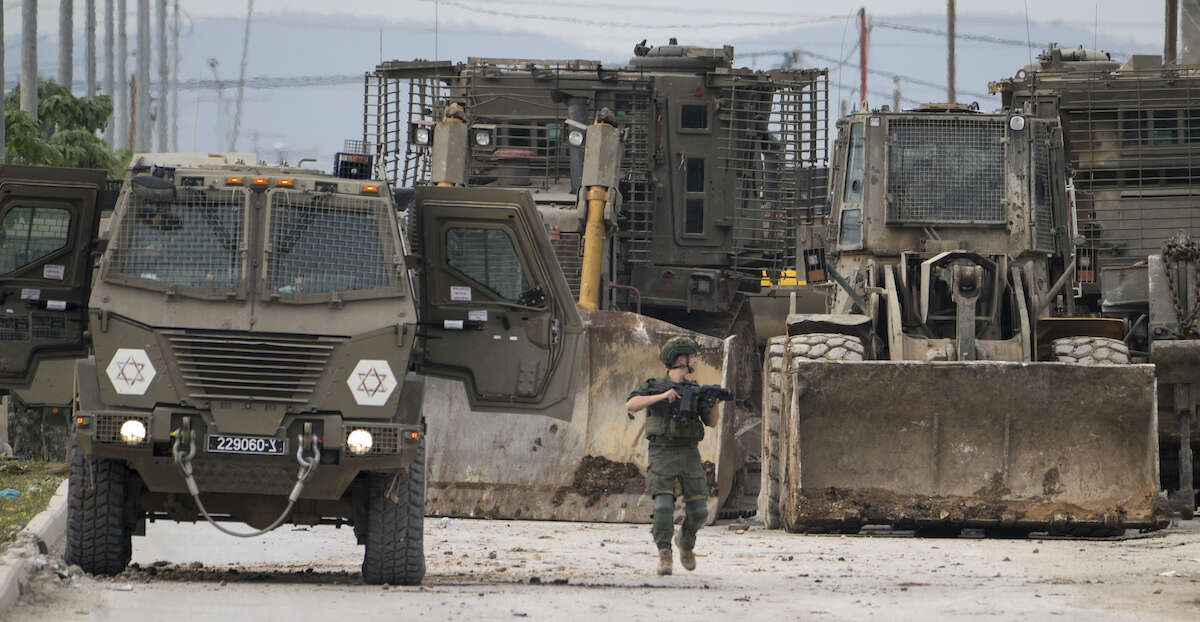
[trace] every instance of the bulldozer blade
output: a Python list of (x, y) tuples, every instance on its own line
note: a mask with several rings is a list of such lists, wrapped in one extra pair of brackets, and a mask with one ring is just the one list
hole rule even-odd
[[(702, 384), (730, 384), (738, 348), (754, 348), (750, 340), (735, 338), (719, 339), (690, 332), (665, 322), (632, 313), (612, 311), (582, 311), (587, 339), (578, 377), (572, 421), (566, 422), (536, 415), (471, 411), (460, 382), (428, 378), (424, 401), (427, 424), (427, 514), (432, 516), (646, 523), (651, 521), (652, 502), (646, 491), (647, 442), (644, 435), (645, 412), (628, 414), (623, 406), (631, 390), (650, 377), (662, 377), (665, 368), (658, 359), (661, 346), (672, 336), (689, 335), (702, 347), (693, 377)], [(699, 449), (709, 476), (709, 516), (712, 520), (732, 487), (734, 474), (743, 461), (733, 437), (737, 423), (733, 405), (723, 405), (718, 426), (708, 429)]]
[(873, 362), (820, 362), (797, 364), (791, 372), (790, 404), (785, 408), (781, 428), (784, 456), (780, 512), (784, 528), (797, 532), (856, 531), (865, 524), (887, 524), (899, 529), (982, 527), (1081, 535), (1109, 535), (1124, 528), (1153, 528), (1162, 525), (1157, 503), (1158, 460), (1155, 376), (1151, 365), (1087, 366), (1059, 363), (971, 362)]

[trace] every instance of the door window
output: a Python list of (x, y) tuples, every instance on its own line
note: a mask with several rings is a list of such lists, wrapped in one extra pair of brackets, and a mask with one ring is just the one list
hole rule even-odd
[(517, 301), (531, 286), (530, 280), (521, 263), (512, 240), (508, 234), (499, 229), (454, 227), (447, 230), (445, 250), (448, 265), (457, 270), (479, 285), (506, 300)]
[(40, 207), (17, 207), (8, 212), (0, 225), (0, 274), (6, 274), (52, 254), (66, 247), (69, 241), (70, 227), (70, 213), (68, 209)]
[(843, 191), (843, 203), (862, 203), (864, 167), (864, 131), (862, 123), (853, 123), (851, 127), (847, 157), (845, 183)]
[(687, 158), (686, 162), (685, 197), (685, 212), (684, 233), (701, 234), (704, 230), (705, 176), (704, 158)]

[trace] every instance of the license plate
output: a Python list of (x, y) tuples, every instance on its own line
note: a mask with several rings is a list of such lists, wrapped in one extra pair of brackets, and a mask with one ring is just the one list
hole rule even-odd
[(268, 437), (240, 436), (212, 434), (208, 436), (208, 452), (271, 455), (282, 455), (286, 449), (286, 440)]

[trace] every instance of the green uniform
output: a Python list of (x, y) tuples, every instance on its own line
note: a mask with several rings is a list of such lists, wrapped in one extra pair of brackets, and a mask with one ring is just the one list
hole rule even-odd
[[(677, 483), (685, 504), (685, 519), (681, 528), (680, 545), (685, 549), (693, 549), (697, 532), (707, 518), (708, 482), (697, 444), (704, 436), (704, 424), (698, 420), (682, 421), (671, 416), (671, 403), (664, 400), (646, 408), (646, 435), (649, 442), (648, 455), (647, 492), (654, 500), (653, 538), (659, 549), (670, 549), (673, 530), (673, 513)], [(660, 394), (663, 390), (652, 390), (651, 385), (657, 381), (651, 378), (630, 392), (629, 397)], [(669, 380), (664, 378), (656, 382), (670, 384)]]

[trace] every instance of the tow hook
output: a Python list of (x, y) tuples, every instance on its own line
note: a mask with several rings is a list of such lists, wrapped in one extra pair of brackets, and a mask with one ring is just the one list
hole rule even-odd
[(288, 504), (278, 518), (265, 528), (248, 532), (236, 532), (220, 525), (209, 515), (200, 498), (200, 493), (194, 478), (192, 461), (196, 454), (196, 434), (191, 425), (190, 417), (184, 416), (180, 427), (171, 433), (173, 439), (172, 454), (200, 514), (218, 530), (230, 536), (246, 538), (259, 536), (274, 530), (286, 520), (302, 493), (305, 486), (311, 479), (320, 461), (320, 448), (310, 422), (304, 422), (301, 434), (297, 438), (297, 446), (296, 459), (299, 464), (296, 482), (288, 498)]

